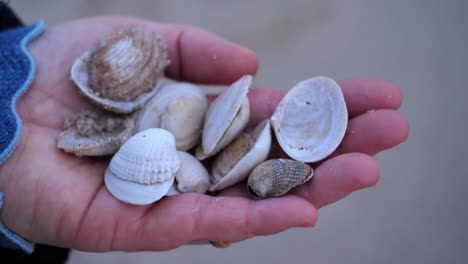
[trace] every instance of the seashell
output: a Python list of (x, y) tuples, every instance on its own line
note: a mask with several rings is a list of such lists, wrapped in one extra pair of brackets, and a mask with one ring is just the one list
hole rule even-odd
[(87, 51), (74, 62), (71, 71), (71, 77), (84, 95), (107, 110), (119, 113), (130, 113), (141, 107), (155, 94), (165, 67), (169, 64), (166, 46), (160, 38), (153, 33), (138, 29), (132, 28), (123, 31), (111, 37), (102, 39), (92, 51)]
[(85, 110), (66, 120), (64, 125), (65, 129), (58, 137), (57, 147), (64, 150), (65, 152), (72, 153), (78, 156), (101, 156), (110, 155), (116, 153), (123, 143), (132, 136), (135, 130), (135, 125), (131, 116), (123, 116), (101, 111), (96, 112)]
[(232, 243), (219, 241), (209, 241), (209, 242), (213, 247), (218, 248), (226, 248), (232, 245)]
[(304, 183), (311, 179), (313, 175), (313, 169), (308, 165), (300, 161), (285, 159), (272, 159), (274, 160), (269, 160), (262, 163), (251, 172), (248, 179), (248, 193), (251, 198), (256, 200), (273, 197), (280, 196), (286, 193), (291, 189)]
[(202, 138), (202, 144), (198, 146), (196, 153), (196, 157), (201, 160), (205, 159), (216, 154), (238, 136), (247, 125), (250, 115), (250, 107), (247, 95), (248, 92), (252, 83), (252, 76), (248, 75), (245, 75), (233, 84), (213, 101), (207, 112), (203, 129)]
[(264, 120), (258, 124), (254, 130), (250, 133), (243, 133), (217, 156), (213, 164), (212, 171), (212, 180), (214, 185), (210, 187), (210, 191), (215, 191), (224, 189), (244, 180), (248, 176), (249, 172), (262, 162), (266, 160), (270, 151), (272, 138), (270, 124), (269, 120)]
[(340, 86), (334, 81), (327, 77), (316, 77), (301, 82), (292, 88), (281, 101), (271, 118), (271, 123), (277, 139), (280, 145), (287, 155), (296, 160), (307, 162), (315, 162), (321, 160), (329, 155), (338, 147), (344, 136), (347, 127), (348, 115), (345, 101)]
[(178, 195), (183, 193), (179, 191), (178, 191), (176, 186), (177, 184), (175, 179), (173, 183), (171, 186), (168, 191), (164, 196), (173, 196)]
[(143, 205), (152, 203), (162, 198), (168, 191), (173, 183), (175, 178), (175, 173), (180, 169), (180, 160), (177, 154), (175, 146), (175, 139), (168, 131), (158, 128), (153, 128), (139, 132), (126, 141), (119, 150), (113, 157), (105, 173), (105, 183), (107, 188), (112, 195), (119, 200), (131, 204)]
[(166, 129), (175, 137), (177, 149), (184, 151), (188, 150), (195, 146), (200, 140), (203, 123), (208, 106), (206, 96), (200, 88), (194, 85), (186, 83), (175, 83), (161, 87), (157, 93), (144, 107), (139, 115), (137, 123), (138, 131), (144, 130), (148, 128), (156, 127)]
[(190, 154), (185, 152), (177, 151), (178, 154), (181, 161), (181, 166), (175, 176), (177, 183), (177, 190), (183, 193), (192, 192), (205, 193), (208, 189), (210, 185), (210, 180), (208, 172), (200, 161)]

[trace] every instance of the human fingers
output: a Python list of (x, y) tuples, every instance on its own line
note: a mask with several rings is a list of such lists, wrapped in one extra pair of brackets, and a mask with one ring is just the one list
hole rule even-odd
[(389, 81), (377, 79), (356, 79), (352, 80), (344, 80), (339, 82), (343, 92), (348, 109), (349, 117), (352, 118), (365, 113), (370, 110), (387, 109), (391, 109), (395, 110), (399, 108), (402, 102), (402, 94), (399, 88)]
[(243, 75), (247, 74), (252, 75), (256, 74), (258, 67), (258, 59), (256, 54), (250, 49), (243, 47), (197, 27), (186, 25), (161, 24), (147, 23), (148, 29), (155, 31), (162, 35), (168, 44), (168, 51), (171, 62), (166, 71), (168, 77), (181, 81), (209, 84), (229, 84), (237, 80)]
[(314, 205), (317, 209), (342, 199), (357, 190), (373, 186), (377, 184), (380, 174), (380, 169), (378, 163), (370, 156), (360, 153), (348, 153), (333, 158), (324, 162), (314, 170), (314, 175), (308, 183), (297, 188), (294, 193), (307, 200)]
[(409, 132), (409, 124), (402, 114), (394, 110), (387, 110), (378, 110), (365, 113), (354, 118), (349, 121), (346, 133), (341, 143), (336, 151), (330, 156), (335, 156), (343, 153), (360, 152), (370, 155), (374, 155), (383, 150), (397, 146), (407, 139)]
[(98, 17), (81, 19), (49, 28), (35, 41), (29, 46), (37, 67), (37, 73), (31, 89), (21, 100), (19, 104), (19, 111), (22, 116), (32, 120), (36, 119), (50, 127), (61, 129), (63, 124), (63, 120), (80, 109), (93, 107), (89, 101), (80, 95), (77, 88), (70, 79), (70, 69), (74, 61), (84, 52), (93, 48), (99, 39), (130, 27), (139, 27), (160, 34), (167, 44), (169, 58), (171, 62), (166, 72), (169, 77), (184, 81), (215, 84), (229, 84), (245, 74), (255, 74), (258, 66), (258, 60), (255, 54), (250, 50), (235, 44), (202, 29), (187, 25), (166, 24), (126, 17)]
[[(292, 190), (290, 194), (298, 195), (311, 203), (318, 209), (326, 205), (339, 201), (351, 193), (360, 189), (376, 185), (378, 181), (380, 172), (379, 166), (376, 160), (369, 156), (361, 153), (348, 153), (333, 158), (324, 162), (317, 167), (314, 167), (314, 175), (310, 181), (303, 185), (299, 186)], [(248, 197), (246, 189), (246, 183), (243, 182), (220, 192), (218, 196), (244, 197)]]
[[(345, 136), (336, 150), (326, 158), (330, 158), (344, 153), (359, 152), (370, 155), (374, 155), (381, 151), (394, 147), (404, 142), (408, 138), (409, 130), (409, 125), (406, 119), (398, 112), (394, 110), (377, 110), (359, 116), (354, 118), (349, 121)], [(286, 157), (286, 155), (279, 145), (277, 141), (273, 141), (270, 152), (270, 158), (275, 158)]]
[[(148, 250), (155, 251), (172, 249), (188, 243), (200, 243), (200, 241), (220, 241), (231, 243), (247, 239), (254, 236), (269, 235), (280, 232), (293, 227), (308, 227), (314, 225), (316, 218), (316, 210), (308, 201), (296, 196), (289, 196), (257, 202), (241, 197), (211, 197), (206, 195), (190, 193), (166, 198), (153, 205), (142, 207), (128, 206), (116, 200), (102, 189), (95, 201), (88, 211), (75, 238), (74, 248), (93, 251), (137, 251)], [(90, 237), (95, 237), (98, 229), (100, 234), (96, 241), (90, 241)]]
[[(339, 81), (339, 83), (344, 95), (350, 119), (371, 110), (386, 109), (392, 109), (396, 110), (400, 107), (402, 100), (402, 96), (400, 90), (395, 86), (389, 82), (382, 80), (351, 80)], [(252, 89), (249, 94), (249, 99), (251, 103), (251, 117), (250, 124), (256, 124), (262, 120), (270, 117), (283, 97), (289, 89), (278, 90), (270, 89)]]
[(258, 59), (255, 53), (251, 50), (229, 41), (221, 37), (200, 28), (190, 25), (169, 24), (161, 23), (129, 17), (98, 17), (88, 19), (78, 20), (71, 24), (67, 24), (72, 32), (89, 32), (89, 28), (93, 28), (92, 37), (83, 38), (82, 36), (76, 36), (74, 41), (86, 41), (91, 42), (86, 44), (87, 48), (90, 48), (90, 44), (94, 45), (98, 38), (108, 35), (129, 27), (138, 27), (158, 34), (163, 38), (167, 45), (168, 56), (171, 62), (166, 71), (167, 76), (178, 80), (197, 83), (216, 84), (228, 84), (236, 80), (245, 74), (255, 75), (258, 67)]

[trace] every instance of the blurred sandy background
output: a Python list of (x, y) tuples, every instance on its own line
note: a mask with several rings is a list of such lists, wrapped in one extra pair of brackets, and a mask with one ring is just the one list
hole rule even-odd
[(253, 263), (468, 263), (468, 207), (467, 203), (468, 175), (467, 165), (468, 95), (466, 84), (468, 80), (468, 1), (460, 0), (435, 1), (423, 0), (406, 1), (344, 0), (302, 1), (222, 1), (206, 0), (202, 1), (46, 0), (40, 1), (14, 0), (10, 3), (28, 23), (43, 18), (49, 26), (84, 16), (111, 14), (131, 15), (159, 21), (195, 24), (248, 47), (258, 52), (261, 64), (254, 86), (284, 88), (314, 75), (327, 75), (337, 79), (365, 77), (383, 78), (393, 81), (402, 89), (404, 96), (402, 111), (410, 121), (411, 128), (408, 142), (377, 156), (382, 168), (381, 181), (377, 187), (353, 194), (342, 201), (320, 211), (318, 225), (312, 229), (295, 229), (277, 235), (252, 239), (223, 250), (217, 250), (209, 246), (187, 246), (169, 252), (151, 253), (108, 253), (104, 254), (73, 252), (69, 263)]

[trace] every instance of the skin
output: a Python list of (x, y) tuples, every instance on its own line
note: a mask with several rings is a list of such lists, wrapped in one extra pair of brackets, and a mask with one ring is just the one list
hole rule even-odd
[[(338, 201), (355, 191), (376, 185), (380, 174), (379, 164), (371, 156), (406, 141), (408, 134), (408, 123), (397, 110), (401, 104), (402, 96), (398, 88), (384, 80), (348, 80), (340, 82), (347, 102), (349, 114), (349, 129), (341, 145), (331, 157), (319, 164), (313, 164), (316, 173), (312, 180), (285, 196), (261, 201), (253, 201), (246, 197), (245, 185), (235, 186), (219, 193), (217, 197), (200, 194), (187, 194), (166, 198), (149, 206), (133, 206), (120, 202), (112, 197), (105, 187), (102, 177), (109, 158), (77, 158), (56, 148), (56, 138), (62, 129), (64, 120), (80, 110), (91, 106), (70, 80), (69, 70), (73, 61), (86, 50), (91, 49), (99, 38), (129, 26), (139, 26), (158, 33), (167, 41), (171, 63), (166, 72), (167, 77), (182, 81), (210, 84), (230, 84), (245, 74), (256, 74), (259, 60), (252, 51), (222, 39), (201, 29), (190, 26), (162, 24), (130, 18), (114, 17), (100, 17), (80, 20), (50, 28), (28, 46), (38, 66), (35, 79), (28, 92), (18, 101), (17, 109), (23, 122), (21, 139), (14, 153), (0, 168), (0, 185), (5, 196), (4, 205), (0, 216), (3, 223), (13, 231), (34, 242), (91, 251), (157, 251), (173, 249), (185, 244), (213, 241), (237, 242), (256, 236), (272, 235), (294, 227), (310, 227), (315, 225), (319, 208)], [(249, 95), (252, 109), (251, 126), (270, 116), (287, 90), (255, 89)], [(275, 144), (271, 157), (285, 156)]]

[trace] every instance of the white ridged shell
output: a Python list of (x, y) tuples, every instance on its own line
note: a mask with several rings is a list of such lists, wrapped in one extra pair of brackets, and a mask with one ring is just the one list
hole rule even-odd
[(143, 130), (131, 137), (120, 149), (114, 156), (111, 161), (109, 167), (112, 172), (118, 177), (124, 180), (136, 182), (142, 184), (149, 184), (166, 181), (175, 175), (180, 166), (180, 160), (176, 151), (174, 137), (168, 131), (157, 128)]
[(192, 192), (205, 193), (208, 189), (210, 185), (210, 180), (208, 172), (200, 161), (190, 154), (185, 152), (178, 151), (178, 154), (181, 161), (181, 166), (176, 174), (177, 186), (178, 191), (183, 192)]
[(188, 83), (172, 83), (161, 87), (158, 92), (144, 107), (139, 115), (137, 123), (138, 131), (156, 127), (162, 128), (168, 130), (175, 137), (177, 150), (185, 151), (195, 146), (200, 140), (203, 123), (208, 106), (208, 103), (205, 95), (199, 87)]
[[(247, 177), (251, 170), (255, 168), (259, 164), (267, 159), (270, 151), (272, 138), (270, 124), (269, 120), (264, 120), (258, 124), (254, 130), (250, 134), (254, 141), (254, 144), (250, 150), (246, 153), (228, 153), (232, 151), (244, 151), (234, 146), (237, 142), (235, 141), (218, 155), (213, 164), (212, 176), (212, 180), (217, 181), (214, 185), (210, 187), (210, 191), (222, 190), (242, 181)], [(244, 156), (238, 161), (235, 157), (234, 165), (231, 158), (238, 155)], [(223, 176), (218, 174), (221, 172), (225, 172), (228, 170), (227, 174)], [(236, 140), (242, 140), (240, 137)]]
[[(202, 138), (202, 143), (197, 152), (197, 158), (202, 159), (206, 158), (215, 154), (237, 137), (242, 130), (246, 127), (250, 116), (250, 109), (247, 94), (252, 83), (252, 76), (246, 75), (236, 81), (231, 86), (215, 99), (208, 109), (203, 129)], [(243, 111), (240, 110), (243, 105)]]
[(315, 162), (321, 160), (329, 155), (338, 147), (344, 136), (347, 127), (348, 115), (346, 105), (343, 94), (339, 85), (333, 80), (327, 77), (320, 77), (305, 80), (294, 86), (285, 96), (281, 101), (271, 118), (271, 123), (276, 135), (278, 142), (287, 155), (296, 160), (306, 162)]

